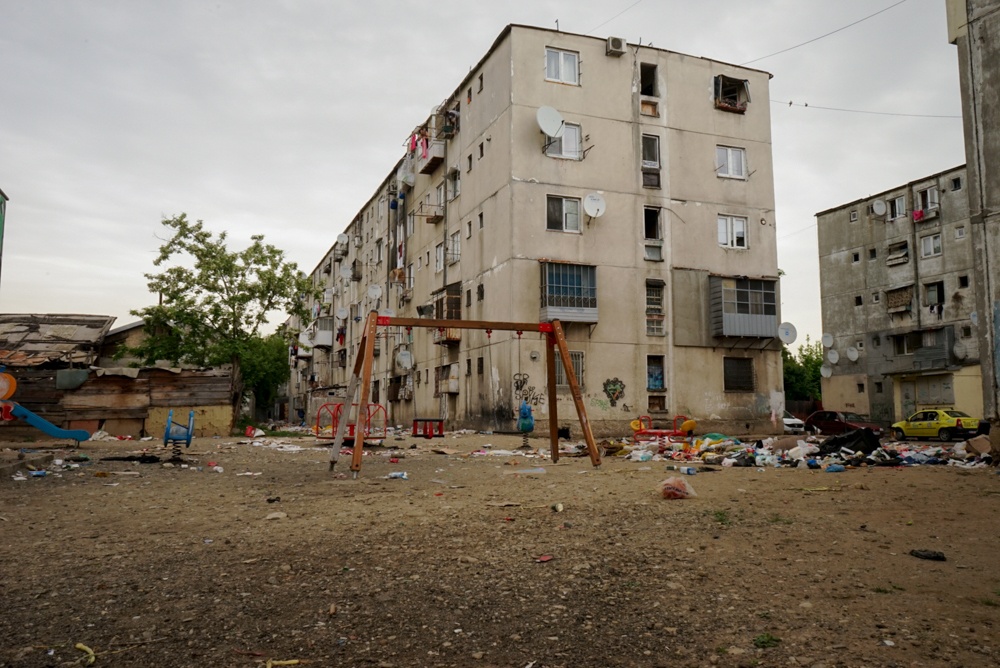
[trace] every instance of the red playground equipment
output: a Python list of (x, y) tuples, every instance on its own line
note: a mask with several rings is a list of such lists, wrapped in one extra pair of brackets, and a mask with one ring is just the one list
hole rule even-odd
[(631, 422), (630, 426), (633, 430), (633, 443), (656, 443), (659, 447), (661, 453), (667, 449), (673, 449), (673, 444), (687, 444), (690, 434), (696, 426), (694, 421), (680, 414), (673, 419), (673, 429), (653, 429), (651, 416), (643, 415)]
[[(317, 439), (325, 439), (334, 440), (343, 414), (344, 403), (323, 403), (317, 412), (315, 431)], [(385, 407), (380, 404), (366, 404), (366, 408), (361, 438), (363, 443), (369, 440), (382, 440), (386, 438), (387, 414)], [(354, 442), (357, 426), (355, 422), (348, 421), (344, 435), (344, 440)], [(351, 413), (356, 415), (358, 403), (353, 403)], [(328, 425), (330, 433), (324, 433)]]

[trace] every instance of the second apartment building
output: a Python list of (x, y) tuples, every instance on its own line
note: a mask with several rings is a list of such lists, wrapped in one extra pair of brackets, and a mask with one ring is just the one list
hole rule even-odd
[[(780, 345), (776, 337), (780, 318), (768, 84), (768, 73), (644, 46), (513, 24), (506, 27), (469, 75), (405, 138), (404, 155), (315, 268), (312, 277), (325, 296), (312, 305), (313, 321), (293, 324), (304, 332), (291, 369), (290, 400), (312, 418), (318, 404), (338, 395), (347, 382), (366, 312), (374, 309), (402, 316), (533, 322), (560, 319), (595, 433), (620, 433), (640, 413), (664, 420), (681, 413), (699, 419), (705, 428), (740, 433), (776, 430), (783, 405)], [(413, 417), (446, 417), (450, 428), (509, 429), (521, 399), (533, 404), (539, 430), (546, 424), (544, 351), (536, 333), (413, 330), (380, 330), (371, 400), (386, 405), (392, 424), (405, 424)], [(557, 371), (564, 424), (575, 413), (561, 364)]]
[(925, 408), (955, 408), (979, 417), (983, 405), (977, 333), (976, 288), (965, 169), (964, 165), (817, 214), (823, 327), (833, 338), (833, 345), (824, 351), (830, 377), (822, 379), (824, 407), (834, 410), (847, 410), (869, 415), (873, 420), (888, 425)]

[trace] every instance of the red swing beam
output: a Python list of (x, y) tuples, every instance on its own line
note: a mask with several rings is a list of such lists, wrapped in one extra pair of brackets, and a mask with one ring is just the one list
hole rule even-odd
[[(551, 322), (529, 323), (392, 317), (378, 315), (377, 311), (371, 311), (367, 316), (362, 336), (347, 391), (344, 405), (351, 406), (360, 384), (360, 398), (357, 404), (359, 413), (368, 403), (371, 384), (375, 340), (378, 327), (392, 326), (443, 329), (492, 330), (523, 332), (535, 331), (544, 335), (545, 339), (551, 458), (553, 462), (558, 462), (559, 456), (558, 438), (558, 418), (556, 390), (556, 350), (561, 358), (593, 467), (600, 467), (601, 459), (596, 446), (578, 382), (574, 372), (561, 323), (557, 319)], [(332, 471), (344, 439), (344, 433), (349, 415), (339, 422), (331, 453), (330, 466)], [(351, 464), (351, 469), (356, 479), (361, 468), (363, 445), (362, 439), (355, 439)]]

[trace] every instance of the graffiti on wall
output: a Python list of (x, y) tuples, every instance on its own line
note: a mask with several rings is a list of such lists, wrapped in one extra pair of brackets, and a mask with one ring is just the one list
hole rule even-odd
[(533, 406), (543, 405), (545, 402), (545, 396), (536, 390), (535, 386), (528, 385), (529, 379), (529, 375), (525, 373), (517, 373), (513, 375), (514, 398), (517, 403), (524, 401)]
[(616, 377), (612, 379), (606, 379), (603, 384), (604, 394), (609, 398), (610, 406), (614, 407), (617, 405), (617, 401), (624, 397), (625, 390), (626, 386), (625, 383)]

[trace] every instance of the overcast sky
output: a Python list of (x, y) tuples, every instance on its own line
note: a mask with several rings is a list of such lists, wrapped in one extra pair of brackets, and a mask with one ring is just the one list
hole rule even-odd
[[(678, 52), (741, 64), (815, 38), (896, 4), (899, 0), (639, 0), (515, 0), (480, 2), (185, 0), (0, 0), (0, 187), (9, 197), (0, 283), (0, 312), (101, 313), (118, 317), (117, 326), (134, 320), (127, 311), (152, 303), (143, 274), (151, 270), (163, 218), (184, 212), (216, 231), (228, 230), (235, 248), (261, 232), (308, 273), (402, 155), (404, 139), (459, 82), (509, 22), (604, 37), (612, 35)], [(750, 65), (771, 72), (772, 130), (783, 318), (816, 339), (821, 332), (815, 213), (965, 163), (956, 51), (946, 40), (945, 0), (908, 0), (874, 17), (822, 39)], [(953, 117), (935, 118), (827, 111), (816, 107)]]

